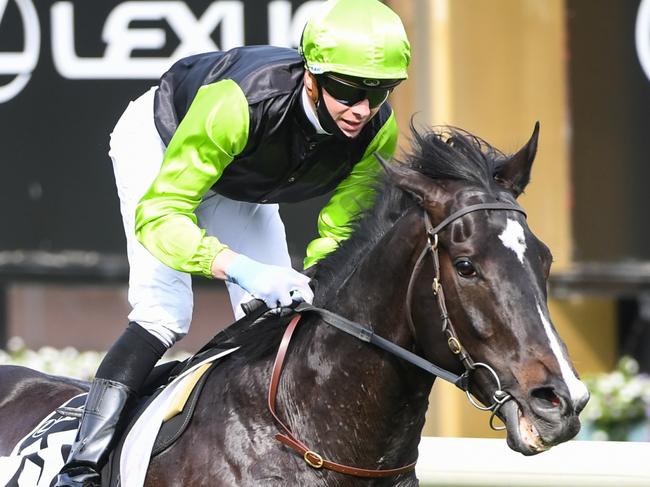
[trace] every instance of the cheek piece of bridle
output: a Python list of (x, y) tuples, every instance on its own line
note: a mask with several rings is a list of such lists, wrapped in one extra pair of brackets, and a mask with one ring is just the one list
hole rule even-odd
[[(441, 281), (438, 247), (440, 231), (459, 218), (469, 213), (481, 210), (493, 210), (515, 211), (525, 215), (524, 210), (514, 204), (504, 203), (483, 203), (465, 207), (450, 215), (434, 228), (431, 222), (428, 213), (424, 210), (424, 221), (427, 237), (427, 242), (418, 258), (411, 274), (407, 290), (406, 301), (407, 320), (415, 341), (417, 342), (416, 328), (412, 317), (411, 306), (414, 284), (421, 271), (426, 256), (431, 252), (434, 272), (432, 288), (440, 314), (442, 329), (446, 336), (448, 345), (453, 354), (457, 356), (466, 370), (460, 376), (440, 367), (409, 351), (377, 335), (370, 329), (327, 310), (303, 302), (297, 305), (292, 311), (298, 313), (293, 317), (284, 334), (273, 367), (268, 397), (268, 407), (273, 417), (285, 433), (274, 436), (277, 440), (292, 448), (301, 455), (307, 464), (316, 469), (323, 468), (350, 475), (371, 478), (395, 476), (415, 470), (416, 462), (394, 469), (367, 469), (349, 466), (326, 460), (295, 437), (290, 429), (280, 418), (276, 410), (276, 397), (284, 361), (292, 335), (296, 328), (303, 312), (317, 313), (324, 322), (365, 342), (370, 343), (422, 369), (455, 385), (465, 392), (471, 404), (480, 410), (491, 411), (489, 424), (492, 429), (501, 430), (506, 428), (494, 425), (494, 419), (503, 405), (513, 397), (502, 389), (500, 380), (495, 370), (486, 363), (473, 361), (469, 354), (461, 344), (447, 311), (443, 287)], [(493, 403), (488, 406), (480, 405), (469, 392), (469, 385), (472, 374), (480, 368), (487, 370), (497, 383), (492, 396)], [(249, 308), (244, 306), (246, 313), (261, 316), (266, 309), (258, 303)]]
[[(441, 274), (439, 256), (439, 234), (443, 229), (456, 220), (469, 213), (482, 210), (489, 210), (516, 211), (526, 216), (525, 212), (519, 207), (513, 204), (496, 202), (498, 203), (482, 203), (468, 206), (453, 213), (434, 227), (426, 210), (424, 212), (424, 220), (427, 237), (427, 243), (420, 254), (413, 269), (409, 281), (406, 298), (406, 310), (407, 320), (412, 334), (417, 342), (417, 332), (412, 316), (412, 307), (414, 283), (421, 272), (424, 261), (427, 255), (431, 252), (433, 263), (433, 272), (432, 291), (436, 299), (442, 325), (442, 330), (446, 337), (448, 346), (452, 353), (457, 356), (466, 370), (454, 383), (465, 392), (470, 403), (479, 410), (492, 412), (488, 423), (493, 430), (504, 430), (506, 426), (496, 426), (494, 421), (500, 409), (512, 396), (502, 389), (501, 382), (495, 370), (485, 362), (475, 362), (461, 343), (447, 310), (445, 295), (441, 280)], [(492, 404), (484, 406), (474, 399), (469, 390), (469, 382), (474, 372), (480, 368), (487, 370), (495, 380), (496, 387), (492, 395)]]

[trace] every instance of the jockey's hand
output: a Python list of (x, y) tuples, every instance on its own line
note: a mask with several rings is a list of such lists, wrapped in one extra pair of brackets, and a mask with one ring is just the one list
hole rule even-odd
[(304, 301), (312, 304), (314, 295), (309, 285), (310, 278), (289, 267), (284, 267), (264, 264), (240, 254), (235, 257), (228, 265), (225, 270), (226, 280), (237, 284), (253, 296), (264, 301), (269, 308), (289, 306), (295, 301)]

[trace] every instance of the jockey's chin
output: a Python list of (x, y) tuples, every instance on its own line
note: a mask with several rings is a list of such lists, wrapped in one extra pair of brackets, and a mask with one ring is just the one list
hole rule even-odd
[(354, 138), (358, 136), (367, 122), (367, 121), (364, 122), (350, 121), (342, 119), (336, 122), (341, 131), (349, 138)]

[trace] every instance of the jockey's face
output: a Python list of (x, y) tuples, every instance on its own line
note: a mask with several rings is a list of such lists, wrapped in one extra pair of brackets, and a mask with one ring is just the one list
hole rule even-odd
[(381, 105), (374, 108), (370, 108), (369, 101), (364, 99), (350, 106), (348, 106), (340, 102), (323, 89), (323, 100), (332, 118), (343, 133), (348, 137), (352, 138), (358, 136), (362, 129), (379, 110)]
[[(364, 99), (352, 104), (341, 103), (323, 88), (322, 91), (324, 104), (332, 118), (344, 135), (351, 138), (358, 136), (363, 128), (379, 110), (381, 104), (371, 108), (368, 100)], [(318, 85), (314, 76), (310, 73), (306, 71), (304, 77), (304, 85), (307, 91), (308, 96), (315, 105), (318, 100)]]

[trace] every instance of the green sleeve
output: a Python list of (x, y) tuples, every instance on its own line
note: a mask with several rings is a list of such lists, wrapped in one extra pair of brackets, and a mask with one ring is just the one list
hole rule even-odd
[(320, 236), (307, 245), (304, 267), (307, 268), (316, 263), (336, 248), (340, 242), (348, 238), (352, 231), (352, 224), (359, 213), (373, 205), (375, 194), (375, 185), (379, 174), (382, 170), (381, 166), (373, 154), (377, 152), (386, 159), (390, 159), (396, 151), (398, 132), (394, 112), (388, 119), (368, 146), (362, 158), (354, 167), (349, 176), (338, 185), (332, 197), (325, 207), (321, 210), (318, 221), (318, 231)]
[(200, 88), (187, 113), (179, 125), (167, 148), (159, 173), (139, 203), (136, 210), (135, 231), (138, 239), (152, 254), (165, 264), (179, 271), (212, 277), (211, 268), (213, 259), (225, 246), (214, 237), (204, 235), (206, 231), (198, 227), (195, 211), (204, 195), (220, 177), (227, 166), (245, 147), (249, 129), (249, 113), (247, 100), (239, 86), (233, 80), (223, 80)]

